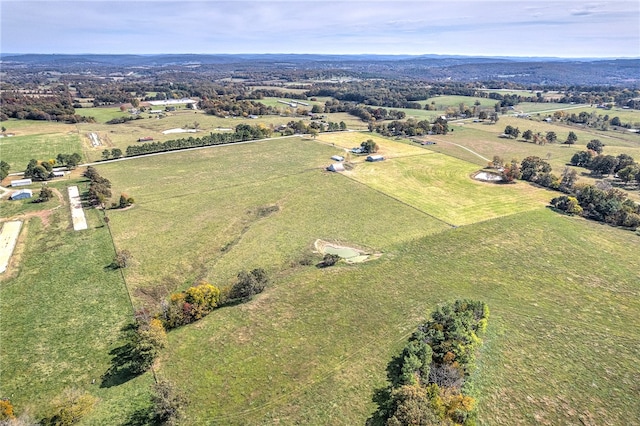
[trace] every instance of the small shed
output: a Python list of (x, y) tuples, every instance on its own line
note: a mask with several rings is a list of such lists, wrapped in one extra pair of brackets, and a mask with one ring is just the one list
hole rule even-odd
[(53, 177), (63, 177), (65, 176), (65, 172), (63, 171), (53, 171), (52, 173)]
[(33, 184), (32, 179), (28, 178), (30, 179), (22, 179), (14, 180), (11, 182), (11, 186), (13, 187), (26, 186)]
[(334, 163), (327, 167), (328, 172), (329, 171), (336, 172), (340, 172), (345, 171), (344, 165), (341, 163)]
[(371, 155), (366, 157), (366, 161), (371, 162), (377, 162), (385, 160), (383, 159), (385, 158), (381, 155)]
[(344, 157), (337, 155), (335, 155), (331, 157), (332, 160), (340, 162), (344, 161)]
[(10, 199), (11, 200), (20, 200), (25, 199), (32, 198), (33, 194), (32, 190), (28, 189), (21, 189), (11, 194)]

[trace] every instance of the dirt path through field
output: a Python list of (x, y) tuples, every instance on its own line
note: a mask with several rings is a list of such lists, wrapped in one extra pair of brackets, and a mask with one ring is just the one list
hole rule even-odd
[(25, 213), (7, 218), (0, 218), (0, 222), (16, 221), (17, 220), (21, 221), (25, 221), (33, 217), (39, 217), (42, 221), (44, 227), (48, 226), (50, 222), (49, 218), (52, 213), (56, 210), (62, 207), (65, 203), (63, 196), (58, 189), (52, 187), (52, 191), (59, 201), (59, 205), (50, 209), (31, 212)]

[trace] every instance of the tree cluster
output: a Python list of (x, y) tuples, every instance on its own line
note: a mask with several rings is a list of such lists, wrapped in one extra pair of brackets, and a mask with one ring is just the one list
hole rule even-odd
[(376, 142), (371, 139), (369, 139), (363, 142), (360, 145), (362, 153), (366, 154), (370, 154), (375, 153), (378, 151), (378, 146)]
[[(545, 145), (548, 143), (554, 143), (558, 141), (558, 135), (553, 131), (548, 131), (544, 135), (540, 132), (534, 132), (527, 128), (522, 134), (522, 139), (527, 142), (534, 143), (540, 145)], [(507, 125), (504, 130), (503, 134), (511, 138), (517, 139), (521, 132), (519, 128)], [(578, 139), (574, 132), (569, 132), (567, 139), (562, 143), (569, 144), (574, 144)]]
[(248, 272), (243, 270), (237, 276), (236, 282), (229, 287), (219, 288), (211, 284), (203, 282), (190, 287), (184, 291), (171, 294), (169, 298), (162, 302), (160, 311), (156, 316), (162, 323), (166, 329), (173, 329), (193, 322), (202, 318), (218, 307), (228, 303), (245, 301), (262, 292), (269, 282), (266, 272), (261, 267)]
[(569, 214), (574, 214), (613, 225), (626, 227), (634, 230), (640, 227), (640, 205), (627, 198), (627, 194), (624, 192), (615, 188), (611, 188), (601, 189), (594, 185), (578, 184), (571, 195), (565, 195), (557, 197), (551, 200), (551, 205), (557, 209), (565, 212)]
[(251, 126), (246, 124), (238, 124), (234, 133), (210, 133), (209, 135), (197, 138), (190, 137), (162, 142), (156, 142), (133, 145), (126, 148), (126, 156), (128, 157), (152, 153), (184, 149), (197, 147), (226, 144), (269, 137), (273, 133), (270, 128), (260, 125)]
[(592, 144), (592, 148), (585, 151), (580, 151), (574, 154), (570, 161), (572, 165), (586, 168), (590, 170), (593, 176), (608, 176), (613, 174), (627, 184), (633, 181), (640, 185), (640, 165), (630, 155), (622, 153), (616, 156), (610, 155), (604, 155), (601, 148)]
[(115, 159), (119, 158), (123, 156), (123, 151), (119, 148), (113, 148), (110, 150), (106, 149), (102, 151), (102, 159), (107, 160), (111, 158)]
[(433, 425), (437, 424), (460, 425), (475, 425), (475, 399), (466, 394), (465, 384), (474, 367), (475, 351), (481, 342), (479, 337), (485, 331), (489, 315), (488, 306), (482, 302), (463, 300), (458, 300), (453, 303), (444, 305), (432, 313), (430, 319), (418, 327), (401, 353), (390, 362), (387, 369), (389, 386), (378, 394), (379, 409), (374, 416), (387, 425)]
[(10, 167), (9, 163), (5, 162), (4, 160), (0, 160), (0, 181), (7, 177), (9, 173)]
[(100, 205), (104, 207), (106, 200), (110, 198), (112, 194), (111, 189), (111, 182), (106, 178), (102, 177), (94, 167), (88, 166), (83, 175), (90, 180), (88, 195), (89, 204), (96, 206)]
[(72, 123), (85, 122), (95, 122), (94, 118), (85, 117), (75, 114), (75, 110), (67, 94), (53, 94), (45, 96), (28, 96), (15, 92), (3, 91), (0, 95), (0, 121), (4, 121), (10, 118), (21, 119), (53, 121), (60, 121)]
[[(51, 179), (53, 176), (53, 166), (57, 164), (61, 166), (65, 166), (70, 169), (75, 169), (82, 159), (81, 155), (77, 153), (69, 154), (63, 154), (61, 153), (57, 155), (56, 159), (52, 159), (39, 161), (35, 159), (30, 160), (24, 172), (24, 177), (39, 181), (45, 181)], [(8, 173), (9, 167), (8, 163), (1, 162), (0, 165), (4, 171), (5, 166), (2, 164), (6, 164), (6, 170)]]
[(384, 136), (407, 137), (427, 135), (427, 134), (446, 135), (450, 130), (446, 118), (439, 117), (432, 123), (426, 120), (417, 121), (417, 120), (411, 118), (404, 121), (393, 121), (387, 124), (375, 123), (370, 123), (369, 128), (370, 131), (374, 131)]
[(116, 117), (107, 121), (106, 120), (106, 124), (122, 124), (131, 121), (139, 120), (144, 118), (141, 115), (137, 114), (138, 115), (128, 116)]
[[(528, 156), (518, 165), (514, 159), (511, 164), (503, 167), (502, 175), (504, 180), (509, 182), (515, 179), (523, 179), (551, 189), (562, 191), (567, 194), (552, 199), (550, 203), (553, 207), (566, 213), (580, 215), (584, 217), (614, 225), (635, 229), (640, 225), (640, 205), (630, 200), (625, 192), (612, 187), (606, 183), (600, 183), (595, 185), (577, 184), (577, 172), (567, 166), (560, 177), (553, 174), (550, 164), (536, 156)], [(590, 151), (592, 169), (600, 173), (597, 165), (601, 162), (606, 165), (604, 171), (611, 174), (620, 162), (617, 157), (609, 156), (612, 160), (601, 155), (595, 156), (594, 151)], [(622, 174), (628, 180), (632, 175), (637, 180), (640, 174), (640, 168), (627, 154), (621, 154), (626, 166), (622, 169), (618, 169), (618, 175)], [(594, 164), (594, 160), (602, 157), (601, 161)]]
[(25, 178), (30, 178), (36, 181), (45, 181), (51, 179), (53, 176), (53, 164), (55, 164), (55, 160), (47, 160), (39, 161), (35, 159), (31, 159), (28, 164), (23, 174)]
[(235, 97), (222, 97), (220, 98), (206, 98), (201, 100), (198, 106), (208, 114), (223, 117), (231, 116), (236, 117), (246, 117), (250, 115), (279, 115), (278, 109), (252, 100), (239, 100)]

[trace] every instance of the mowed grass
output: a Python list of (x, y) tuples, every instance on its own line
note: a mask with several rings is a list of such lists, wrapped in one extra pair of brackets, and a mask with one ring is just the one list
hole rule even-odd
[(374, 141), (378, 146), (378, 150), (377, 154), (385, 156), (387, 158), (429, 154), (430, 152), (419, 147), (415, 144), (408, 143), (407, 141), (395, 140), (381, 136), (376, 133), (364, 132), (329, 132), (325, 133), (320, 133), (315, 140), (326, 144), (330, 144), (335, 147), (343, 151), (343, 155), (348, 160), (355, 163), (365, 161), (366, 155), (357, 156), (348, 152), (344, 152), (349, 150), (355, 147), (359, 147), (361, 143), (370, 139)]
[[(58, 153), (72, 154), (76, 152), (83, 155), (83, 147), (80, 137), (73, 126), (58, 123), (50, 124), (37, 123), (31, 122), (35, 127), (31, 128), (28, 126), (20, 127), (15, 132), (17, 136), (0, 138), (0, 159), (10, 164), (10, 173), (24, 170), (31, 159), (44, 160), (55, 159)], [(37, 129), (42, 133), (36, 133)]]
[[(198, 279), (204, 278), (221, 285), (227, 284), (240, 270), (262, 267), (268, 270), (279, 270), (312, 251), (313, 242), (318, 238), (349, 243), (382, 252), (390, 244), (447, 229), (446, 225), (413, 208), (399, 204), (394, 199), (341, 176), (323, 170), (337, 149), (308, 139), (289, 138), (239, 145), (231, 145), (102, 165), (98, 166), (98, 172), (112, 181), (115, 198), (123, 191), (136, 200), (134, 208), (124, 211), (110, 211), (111, 226), (118, 248), (131, 250), (134, 264), (126, 272), (129, 283), (139, 290), (168, 281), (173, 288), (186, 286)], [(277, 206), (276, 212), (261, 217), (259, 208)], [(398, 234), (396, 226), (405, 227), (411, 231)]]
[(439, 111), (444, 111), (450, 107), (458, 109), (460, 104), (463, 104), (471, 109), (472, 109), (476, 102), (480, 102), (480, 107), (485, 108), (493, 108), (498, 101), (494, 99), (476, 97), (453, 95), (445, 95), (441, 96), (436, 96), (420, 102), (422, 104), (434, 104)]
[(338, 266), (330, 269), (300, 268), (279, 274), (265, 292), (246, 304), (217, 310), (198, 323), (169, 333), (170, 346), (161, 358), (160, 374), (179, 384), (191, 401), (186, 422), (193, 424), (363, 424), (376, 407), (370, 400), (375, 389), (385, 384), (385, 365), (401, 348), (409, 334), (438, 304), (464, 297), (486, 301), (491, 309), (491, 318), (474, 377), (480, 424), (637, 424), (640, 413), (637, 397), (639, 351), (640, 276), (635, 262), (640, 243), (627, 232), (541, 209), (459, 228), (391, 246), (380, 260), (355, 266)]
[(505, 185), (481, 182), (472, 179), (471, 175), (479, 168), (470, 163), (435, 153), (434, 154), (392, 159), (376, 163), (362, 163), (344, 174), (370, 187), (393, 197), (451, 225), (459, 226), (534, 209), (542, 209), (555, 194), (521, 182)]
[(93, 117), (97, 123), (104, 123), (112, 119), (122, 117), (129, 117), (132, 115), (127, 111), (121, 111), (119, 106), (107, 106), (101, 107), (76, 108), (76, 114), (87, 117)]
[(103, 226), (97, 211), (87, 211), (89, 227), (87, 231), (75, 232), (71, 229), (69, 208), (65, 206), (52, 214), (48, 225), (44, 227), (38, 218), (25, 222), (15, 255), (19, 258), (18, 269), (0, 281), (0, 375), (0, 395), (10, 398), (18, 414), (28, 412), (37, 419), (50, 413), (51, 402), (66, 390), (73, 389), (90, 394), (99, 400), (86, 424), (120, 425), (139, 408), (148, 405), (150, 376), (142, 376), (116, 387), (101, 387), (101, 377), (112, 364), (109, 351), (121, 345), (119, 329), (132, 318), (132, 310), (120, 273), (107, 268), (115, 255), (108, 229)]

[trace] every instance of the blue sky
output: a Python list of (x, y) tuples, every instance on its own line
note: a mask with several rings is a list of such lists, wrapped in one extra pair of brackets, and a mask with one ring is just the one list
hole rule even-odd
[(2, 53), (249, 53), (398, 54), (448, 54), (494, 56), (640, 57), (640, 1), (603, 0), (594, 2), (569, 0), (543, 1), (500, 0), (490, 1), (429, 0), (417, 1), (372, 0), (366, 1), (325, 1), (321, 0), (267, 1), (112, 0), (108, 1), (90, 0), (60, 1), (0, 0), (1, 37), (0, 49)]

